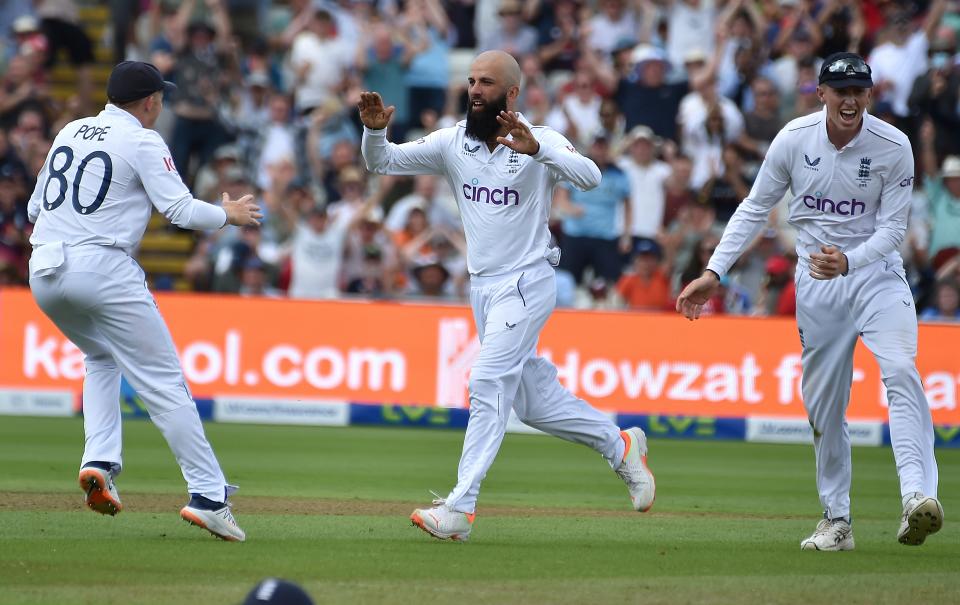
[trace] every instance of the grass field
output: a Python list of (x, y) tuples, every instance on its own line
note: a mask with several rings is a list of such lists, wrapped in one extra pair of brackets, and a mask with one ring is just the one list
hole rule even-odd
[(177, 512), (186, 499), (178, 469), (156, 430), (147, 421), (125, 423), (125, 470), (117, 483), (126, 509), (114, 519), (85, 510), (75, 478), (83, 438), (80, 419), (0, 418), (0, 604), (235, 604), (257, 580), (272, 574), (301, 582), (319, 603), (816, 603), (960, 603), (960, 546), (951, 504), (960, 498), (960, 450), (938, 452), (947, 525), (922, 548), (903, 547), (895, 541), (900, 501), (890, 449), (854, 449), (853, 513), (857, 550), (849, 553), (800, 552), (798, 542), (812, 531), (819, 513), (814, 487), (812, 450), (807, 447), (692, 441), (652, 441), (650, 462), (658, 481), (657, 503), (649, 514), (632, 513), (624, 486), (597, 455), (584, 448), (546, 437), (510, 435), (486, 481), (470, 543), (437, 542), (408, 523), (411, 508), (429, 502), (428, 488), (445, 494), (452, 484), (463, 434), (455, 431), (363, 428), (333, 429), (211, 424), (207, 431), (231, 480), (242, 485), (233, 509), (249, 537), (245, 544), (223, 543), (180, 521)]

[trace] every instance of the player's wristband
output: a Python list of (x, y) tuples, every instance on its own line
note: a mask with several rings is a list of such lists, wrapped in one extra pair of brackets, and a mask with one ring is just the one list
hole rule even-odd
[(721, 278), (717, 272), (713, 270), (709, 269), (704, 269), (704, 274), (708, 273), (707, 272), (711, 273), (716, 277), (717, 281), (721, 281)]
[(842, 255), (845, 259), (847, 262), (847, 270), (840, 275), (845, 276), (849, 275), (850, 267), (851, 269), (849, 259), (845, 253), (842, 253)]

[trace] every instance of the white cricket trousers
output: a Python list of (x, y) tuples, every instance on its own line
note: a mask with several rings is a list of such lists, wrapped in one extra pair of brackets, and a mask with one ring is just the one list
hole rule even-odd
[(85, 445), (81, 466), (92, 461), (104, 461), (122, 467), (122, 442), (120, 400), (121, 372), (144, 402), (153, 422), (164, 436), (180, 466), (189, 491), (218, 502), (225, 501), (226, 482), (220, 466), (206, 437), (194, 402), (186, 384), (172, 338), (146, 285), (143, 271), (134, 260), (119, 249), (101, 246), (64, 247), (64, 262), (54, 273), (44, 276), (31, 276), (30, 286), (37, 305), (84, 354), (86, 374), (83, 386)]
[(481, 347), (469, 379), (469, 420), (458, 470), (458, 482), (445, 501), (451, 509), (468, 513), (474, 512), (481, 482), (495, 459), (512, 409), (525, 424), (564, 439), (589, 446), (601, 454), (614, 469), (621, 463), (624, 447), (619, 428), (606, 416), (575, 396), (559, 383), (556, 366), (535, 353), (540, 332), (554, 308), (556, 297), (555, 270), (546, 260), (501, 277), (472, 277), (470, 298)]
[(814, 434), (817, 488), (827, 518), (850, 517), (851, 454), (846, 415), (852, 381), (854, 348), (859, 335), (877, 360), (887, 392), (890, 433), (902, 496), (915, 491), (937, 497), (938, 473), (933, 447), (934, 439), (932, 419), (915, 360), (918, 334), (916, 310), (899, 258), (879, 261), (857, 269), (846, 276), (824, 281), (813, 279), (804, 265), (797, 266), (797, 320), (802, 347), (802, 396)]

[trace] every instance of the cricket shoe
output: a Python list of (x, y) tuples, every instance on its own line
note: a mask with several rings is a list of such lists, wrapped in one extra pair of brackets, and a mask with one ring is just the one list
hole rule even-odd
[(97, 466), (87, 465), (80, 469), (78, 480), (80, 488), (86, 493), (85, 503), (93, 511), (106, 515), (114, 516), (121, 512), (123, 508), (110, 471)]
[(635, 510), (642, 512), (650, 511), (655, 499), (655, 480), (653, 474), (646, 464), (646, 460), (648, 451), (645, 433), (639, 427), (634, 427), (620, 433), (625, 443), (625, 448), (622, 462), (615, 472), (623, 480), (627, 487)]
[(241, 542), (245, 541), (245, 533), (238, 525), (231, 511), (231, 506), (229, 502), (215, 502), (199, 495), (193, 494), (189, 503), (181, 509), (180, 514), (181, 518), (191, 524), (205, 529), (215, 536), (226, 541), (234, 541)]
[(475, 517), (475, 513), (469, 514), (452, 510), (447, 507), (444, 499), (434, 494), (435, 498), (433, 501), (434, 507), (426, 509), (415, 509), (409, 518), (413, 524), (437, 539), (464, 542), (468, 540)]
[(906, 545), (920, 545), (924, 543), (926, 537), (937, 532), (941, 529), (943, 521), (943, 508), (937, 499), (925, 496), (919, 492), (914, 492), (904, 504), (901, 523), (897, 536), (899, 543)]
[(855, 546), (852, 528), (849, 522), (842, 518), (830, 519), (825, 518), (818, 523), (816, 529), (812, 535), (801, 542), (801, 550), (834, 551), (846, 551), (853, 550)]

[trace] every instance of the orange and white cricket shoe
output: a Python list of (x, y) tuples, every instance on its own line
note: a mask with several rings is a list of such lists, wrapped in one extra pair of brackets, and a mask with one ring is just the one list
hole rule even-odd
[(85, 503), (93, 511), (107, 515), (114, 516), (121, 512), (123, 508), (110, 471), (94, 466), (85, 466), (80, 469), (78, 480), (80, 487), (86, 494)]
[(646, 460), (648, 451), (645, 433), (639, 427), (634, 427), (620, 433), (625, 442), (625, 449), (622, 463), (615, 471), (620, 478), (624, 481), (629, 491), (634, 509), (641, 512), (648, 512), (653, 505), (655, 498), (655, 480), (653, 474), (646, 464)]
[(194, 494), (188, 504), (181, 509), (180, 514), (181, 518), (191, 524), (205, 529), (216, 537), (228, 541), (245, 542), (245, 532), (240, 528), (231, 512), (231, 506), (229, 502), (217, 503), (201, 497)]
[(409, 518), (413, 524), (434, 537), (443, 540), (447, 539), (460, 542), (464, 542), (468, 540), (475, 517), (475, 513), (469, 514), (452, 510), (447, 507), (443, 498), (436, 497), (433, 501), (434, 507), (425, 509), (415, 509)]

